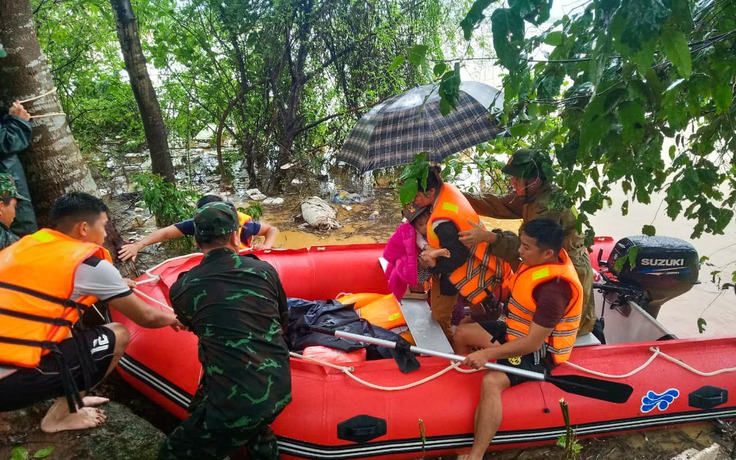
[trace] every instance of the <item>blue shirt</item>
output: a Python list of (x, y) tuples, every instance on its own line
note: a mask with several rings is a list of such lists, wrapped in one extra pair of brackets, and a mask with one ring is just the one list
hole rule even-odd
[[(247, 245), (249, 240), (254, 236), (258, 235), (261, 229), (261, 224), (253, 220), (250, 220), (242, 226), (240, 237), (242, 244)], [(194, 236), (195, 230), (193, 219), (189, 219), (175, 224), (173, 225), (186, 236)]]

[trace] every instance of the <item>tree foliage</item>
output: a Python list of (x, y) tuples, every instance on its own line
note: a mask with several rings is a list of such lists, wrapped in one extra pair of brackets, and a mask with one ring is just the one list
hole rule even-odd
[[(455, 24), (447, 21), (450, 10), (457, 16), (468, 4), (429, 0), (419, 3), (409, 0), (253, 0), (132, 0), (142, 39), (143, 49), (156, 84), (169, 133), (187, 140), (208, 124), (214, 123), (235, 139), (246, 165), (249, 185), (277, 189), (294, 171), (320, 167), (339, 146), (361, 114), (377, 102), (433, 78), (431, 73), (399, 62), (388, 72), (397, 55), (402, 55), (417, 41), (436, 49), (447, 48)], [(124, 92), (126, 75), (115, 43), (115, 26), (108, 2), (101, 0), (34, 0), (43, 44), (59, 72), (55, 74), (58, 86), (64, 88), (65, 106), (83, 145), (91, 149), (115, 132), (126, 138), (142, 138), (140, 122), (120, 113), (135, 111), (132, 95)], [(282, 169), (286, 164), (297, 164), (303, 168)]]
[[(729, 0), (596, 0), (585, 4), (574, 13), (540, 29), (527, 26), (542, 24), (548, 19), (552, 0), (510, 0), (503, 6), (492, 0), (476, 0), (461, 24), (466, 39), (478, 29), (490, 27), (499, 64), (508, 70), (503, 87), (505, 95), (503, 119), (510, 127), (510, 137), (493, 141), (492, 151), (508, 153), (519, 147), (535, 146), (554, 154), (559, 168), (555, 180), (564, 192), (558, 205), (570, 206), (577, 203), (581, 211), (580, 224), (588, 222), (586, 216), (610, 204), (612, 187), (621, 186), (628, 197), (620, 206), (625, 216), (630, 199), (649, 204), (653, 194), (664, 191), (667, 215), (672, 218), (681, 214), (694, 221), (692, 237), (706, 233), (721, 234), (733, 220), (736, 203), (736, 142), (734, 90), (736, 83), (736, 3)], [(451, 92), (445, 96), (449, 104), (456, 95)]]

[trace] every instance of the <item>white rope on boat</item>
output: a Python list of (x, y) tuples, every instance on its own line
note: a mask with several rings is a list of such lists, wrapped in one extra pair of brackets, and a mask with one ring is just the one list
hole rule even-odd
[(339, 370), (357, 382), (367, 387), (383, 391), (399, 391), (409, 389), (424, 384), (441, 376), (453, 369), (462, 373), (475, 373), (483, 370), (469, 369), (459, 369), (460, 363), (453, 362), (445, 368), (440, 371), (421, 380), (400, 386), (390, 387), (378, 385), (364, 380), (354, 375), (354, 367), (350, 366), (340, 366), (314, 358), (306, 357), (298, 353), (290, 352), (290, 356), (312, 362)]
[(140, 296), (145, 298), (169, 310), (173, 312), (174, 311), (172, 307), (167, 304), (160, 301), (148, 295), (137, 289), (133, 289), (133, 293), (134, 292)]
[(569, 361), (564, 363), (575, 369), (597, 376), (606, 378), (617, 379), (621, 379), (629, 377), (634, 375), (646, 368), (657, 356), (660, 352), (658, 348), (650, 348), (654, 353), (646, 362), (637, 368), (626, 374), (618, 375), (614, 375), (596, 371), (582, 367)]
[(623, 379), (634, 375), (646, 368), (658, 355), (681, 367), (697, 375), (708, 377), (728, 372), (736, 372), (736, 367), (729, 368), (725, 368), (709, 372), (700, 371), (685, 363), (660, 351), (659, 347), (650, 347), (649, 350), (653, 352), (653, 355), (643, 364), (629, 373), (621, 375), (616, 375), (608, 374), (588, 369), (568, 361), (569, 362), (564, 363), (573, 368), (589, 374), (605, 378), (616, 379)]
[[(736, 367), (719, 369), (715, 371), (707, 372), (700, 371), (690, 366), (685, 363), (662, 352), (658, 353), (664, 358), (680, 366), (689, 371), (701, 376), (705, 376), (707, 377), (717, 375), (723, 373), (736, 371)], [(649, 349), (652, 350), (652, 348)]]
[[(175, 260), (184, 259), (199, 255), (199, 253), (194, 253), (190, 254), (184, 255), (168, 259), (149, 269), (142, 273), (150, 278), (149, 279), (138, 281), (136, 281), (136, 284), (145, 284), (157, 281), (162, 278), (158, 275), (151, 273), (153, 271), (157, 269), (163, 265)], [(139, 293), (139, 291), (134, 291)]]

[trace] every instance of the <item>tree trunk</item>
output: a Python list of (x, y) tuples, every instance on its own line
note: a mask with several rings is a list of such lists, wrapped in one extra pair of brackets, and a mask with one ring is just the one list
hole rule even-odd
[(162, 177), (168, 182), (175, 182), (174, 171), (170, 155), (165, 127), (159, 103), (148, 73), (139, 37), (136, 20), (129, 0), (110, 0), (114, 13), (118, 37), (133, 92), (141, 113), (144, 129), (152, 163), (152, 171)]
[[(31, 116), (50, 115), (32, 119), (33, 135), (29, 148), (20, 155), (28, 181), (32, 200), (40, 227), (48, 226), (50, 209), (57, 198), (70, 191), (80, 191), (99, 196), (98, 189), (74, 139), (55, 93), (51, 93), (24, 104)], [(9, 106), (13, 101), (30, 99), (53, 90), (53, 83), (46, 56), (42, 54), (34, 25), (30, 0), (0, 0), (0, 41), (7, 52), (7, 57), (0, 60), (0, 106)], [(107, 228), (109, 249), (119, 246), (121, 239), (111, 220)]]
[[(23, 163), (39, 225), (47, 227), (50, 208), (58, 197), (69, 191), (83, 191), (97, 196), (97, 187), (84, 161), (67, 123), (66, 117), (62, 114), (32, 119), (33, 135), (29, 148), (19, 155)], [(8, 54), (6, 58), (0, 58), (0, 106), (8, 107), (15, 100), (26, 100), (45, 93), (54, 87), (46, 56), (42, 54), (34, 26), (30, 0), (0, 0), (0, 40)], [(23, 105), (32, 116), (63, 112), (56, 95), (52, 93)]]

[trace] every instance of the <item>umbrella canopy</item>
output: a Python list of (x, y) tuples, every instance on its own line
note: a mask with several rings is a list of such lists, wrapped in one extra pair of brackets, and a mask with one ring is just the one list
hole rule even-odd
[(395, 165), (411, 163), (415, 155), (421, 152), (428, 152), (427, 160), (439, 162), (449, 155), (492, 139), (505, 131), (496, 120), (490, 120), (488, 108), (492, 105), (502, 109), (503, 97), (501, 92), (486, 84), (475, 82), (461, 82), (459, 98), (456, 109), (446, 116), (441, 115), (438, 85), (426, 85), (417, 87), (393, 97), (374, 107), (360, 119), (337, 155), (337, 159), (352, 165), (362, 172)]

